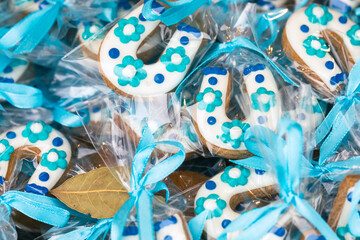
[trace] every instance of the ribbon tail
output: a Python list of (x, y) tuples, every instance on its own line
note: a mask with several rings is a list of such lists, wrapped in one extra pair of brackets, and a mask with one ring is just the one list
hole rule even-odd
[(43, 103), (43, 96), (41, 90), (26, 85), (14, 83), (0, 83), (0, 89), (4, 90), (0, 92), (0, 98), (2, 98), (7, 101), (14, 106), (20, 108), (31, 108), (40, 107)]
[(72, 127), (80, 127), (87, 124), (90, 120), (90, 115), (88, 110), (80, 116), (74, 113), (72, 113), (60, 107), (55, 107), (53, 111), (53, 120), (63, 125), (63, 126)]
[(152, 212), (152, 198), (147, 191), (142, 191), (137, 202), (137, 216), (139, 227), (139, 234), (140, 240), (155, 240), (154, 228)]
[(266, 171), (268, 170), (267, 166), (263, 158), (262, 157), (254, 156), (246, 159), (234, 160), (230, 160), (230, 162), (231, 162), (244, 167), (251, 168), (259, 170)]
[(189, 229), (191, 234), (193, 238), (193, 240), (200, 240), (202, 233), (203, 232), (206, 220), (209, 213), (209, 211), (207, 210), (205, 210), (195, 217), (189, 221)]
[(121, 239), (123, 234), (124, 228), (126, 224), (127, 218), (132, 208), (134, 207), (136, 199), (135, 197), (131, 197), (131, 198), (127, 200), (117, 212), (114, 216), (113, 219), (111, 227), (111, 239)]

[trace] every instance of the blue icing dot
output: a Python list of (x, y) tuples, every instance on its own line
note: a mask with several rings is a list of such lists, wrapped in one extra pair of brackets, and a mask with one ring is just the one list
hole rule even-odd
[(168, 218), (163, 220), (163, 221), (155, 223), (154, 226), (155, 231), (158, 231), (163, 228), (167, 226), (172, 225), (177, 223), (177, 220), (175, 216), (172, 216)]
[(241, 204), (239, 204), (235, 207), (235, 211), (240, 212), (241, 212), (246, 208), (242, 205), (244, 204), (239, 203)]
[(213, 125), (216, 123), (216, 118), (211, 116), (211, 118), (210, 116), (207, 120), (208, 124)]
[(298, 115), (298, 119), (301, 120), (305, 120), (306, 119), (306, 115), (303, 113), (301, 113)]
[(41, 174), (40, 172), (39, 179), (40, 181), (45, 182), (49, 180), (49, 174), (46, 172), (42, 172)]
[(221, 224), (223, 228), (225, 228), (232, 222), (228, 219), (224, 219), (226, 220), (223, 220)]
[(109, 50), (109, 54), (110, 58), (115, 59), (119, 57), (120, 53), (118, 49), (116, 48), (112, 48)]
[(45, 187), (40, 186), (34, 183), (30, 184), (27, 184), (24, 188), (25, 191), (28, 192), (37, 194), (42, 195), (46, 195), (48, 193), (48, 189)]
[(210, 77), (208, 80), (209, 84), (212, 85), (216, 85), (218, 81), (217, 78), (213, 77)]
[(257, 76), (256, 74), (255, 81), (258, 83), (262, 83), (264, 80), (264, 76), (262, 74), (258, 74)]
[(164, 237), (164, 240), (172, 240), (173, 238), (169, 235), (168, 235)]
[(145, 20), (146, 22), (146, 20), (142, 14), (143, 13), (140, 13), (139, 18), (140, 20), (144, 22)]
[(266, 172), (263, 170), (255, 169), (255, 173), (258, 175), (262, 175)]
[(203, 69), (204, 76), (205, 75), (213, 74), (222, 75), (226, 75), (227, 73), (226, 69), (218, 67), (207, 67)]
[(99, 112), (101, 109), (99, 106), (95, 106), (97, 107), (92, 108), (92, 112), (95, 113)]
[(14, 139), (16, 137), (16, 133), (11, 131), (7, 133), (6, 136), (8, 139)]
[(2, 71), (5, 73), (9, 73), (13, 71), (13, 68), (10, 66), (6, 66), (4, 70)]
[(135, 226), (127, 226), (124, 228), (123, 235), (124, 236), (133, 236), (138, 234), (138, 228)]
[(347, 199), (350, 203), (352, 199), (352, 192), (351, 192), (347, 195)]
[(154, 81), (159, 84), (163, 83), (164, 81), (164, 76), (163, 75), (159, 73), (160, 74), (156, 74), (154, 78)]
[(344, 82), (345, 81), (347, 77), (346, 73), (341, 73), (337, 74), (335, 76), (331, 77), (330, 82), (331, 85), (335, 85), (341, 82)]
[(347, 22), (347, 17), (343, 16), (340, 16), (339, 18), (339, 22), (343, 24), (346, 24)]
[(189, 38), (185, 36), (184, 36), (180, 38), (180, 43), (183, 45), (187, 45), (189, 42)]
[(281, 227), (274, 226), (270, 231), (271, 232), (275, 235), (281, 237), (285, 235), (286, 233), (286, 232), (285, 228)]
[(187, 32), (191, 34), (197, 38), (199, 38), (201, 36), (201, 32), (197, 29), (196, 28), (191, 26), (184, 23), (180, 23), (177, 28), (179, 31), (183, 31)]
[(153, 10), (159, 14), (161, 14), (165, 11), (165, 7), (164, 7), (160, 4), (158, 2), (154, 1), (152, 4), (152, 10)]
[(305, 33), (309, 32), (309, 27), (306, 25), (301, 25), (300, 30)]
[(5, 178), (2, 176), (0, 176), (0, 185), (3, 185), (5, 181)]
[(264, 124), (266, 122), (267, 118), (262, 116), (259, 116), (258, 119), (257, 118), (259, 124)]
[(327, 61), (325, 64), (325, 66), (326, 68), (331, 70), (334, 69), (334, 63), (331, 61)]
[(211, 181), (207, 181), (205, 185), (205, 187), (209, 190), (214, 190), (216, 187), (216, 183), (215, 182), (210, 180)]
[(254, 65), (244, 69), (243, 73), (245, 74), (243, 75), (247, 75), (251, 73), (251, 72), (260, 71), (258, 70), (263, 70), (267, 67), (263, 64), (259, 64), (261, 63)]
[(62, 145), (63, 143), (63, 142), (62, 138), (58, 137), (57, 137), (53, 139), (52, 144), (56, 147), (58, 147)]

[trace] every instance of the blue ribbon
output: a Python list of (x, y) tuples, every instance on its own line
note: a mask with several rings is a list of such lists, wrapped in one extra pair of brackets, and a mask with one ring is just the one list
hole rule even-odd
[[(111, 228), (111, 239), (121, 239), (129, 213), (135, 206), (137, 211), (137, 217), (140, 239), (145, 239), (154, 240), (155, 238), (153, 225), (152, 202), (154, 194), (162, 190), (166, 190), (166, 202), (169, 196), (169, 192), (167, 187), (164, 183), (160, 181), (177, 169), (182, 163), (185, 157), (185, 151), (183, 146), (181, 143), (174, 141), (167, 141), (155, 142), (152, 134), (149, 128), (145, 127), (143, 132), (143, 136), (141, 139), (134, 157), (132, 165), (132, 172), (130, 185), (131, 187), (130, 197), (117, 212), (112, 219), (101, 220), (94, 226), (90, 228), (85, 228), (76, 230), (63, 236), (60, 240), (71, 239), (67, 236), (77, 236), (77, 239), (98, 239), (93, 236), (99, 236)], [(165, 145), (178, 148), (179, 152), (164, 160), (154, 166), (144, 174), (147, 163), (153, 151), (158, 145)]]
[[(326, 239), (339, 239), (328, 225), (316, 211), (302, 198), (302, 194), (299, 192), (299, 188), (301, 180), (301, 162), (303, 159), (303, 138), (301, 126), (297, 123), (283, 118), (280, 122), (279, 127), (279, 136), (273, 135), (274, 141), (272, 146), (274, 151), (268, 156), (267, 161), (273, 164), (279, 184), (280, 191), (279, 195), (282, 202), (277, 204), (271, 205), (264, 207), (258, 208), (242, 214), (228, 225), (218, 239), (226, 239), (227, 234), (236, 231), (242, 231), (235, 239), (259, 239), (269, 232), (272, 227), (276, 224), (280, 216), (291, 206), (321, 232)], [(260, 125), (256, 127), (262, 128)], [(287, 138), (284, 140), (284, 135)], [(265, 151), (265, 156), (268, 151)]]
[[(142, 11), (144, 18), (150, 21), (161, 20), (165, 25), (169, 26), (177, 23), (192, 14), (196, 11), (202, 6), (207, 4), (210, 5), (212, 0), (186, 0), (170, 1), (164, 0), (147, 0), (144, 4)], [(154, 2), (160, 2), (164, 3), (170, 7), (163, 12), (164, 13), (159, 14), (151, 8)]]
[(360, 101), (360, 94), (359, 90), (360, 82), (360, 78), (358, 77), (360, 73), (360, 60), (358, 60), (353, 67), (349, 75), (348, 82), (346, 88), (346, 94), (337, 98), (335, 104), (324, 120), (317, 129), (314, 135), (313, 140), (316, 145), (323, 142), (320, 149), (321, 155), (320, 154), (319, 164), (322, 165), (326, 159), (333, 155), (349, 132), (357, 121), (357, 108)]
[(66, 210), (63, 203), (57, 199), (41, 195), (17, 191), (9, 191), (0, 196), (0, 204), (6, 206), (9, 211), (9, 216), (1, 216), (4, 218), (9, 219), (12, 207), (13, 208), (26, 215), (31, 218), (44, 223), (58, 227), (62, 227), (68, 222), (70, 215), (69, 211)]
[(360, 218), (359, 211), (357, 207), (360, 201), (360, 181), (358, 181), (354, 188), (354, 189), (352, 193), (351, 208), (350, 212), (349, 219), (348, 223), (350, 232), (353, 236), (360, 237), (360, 227), (359, 229), (360, 223)]
[(218, 57), (223, 54), (228, 53), (232, 53), (235, 49), (240, 48), (251, 50), (265, 58), (271, 65), (281, 76), (286, 82), (295, 86), (299, 86), (289, 78), (283, 70), (278, 67), (263, 51), (252, 42), (248, 39), (243, 37), (238, 37), (229, 42), (216, 44), (214, 48), (206, 55), (202, 61), (202, 63), (197, 66), (179, 85), (175, 92), (175, 96), (179, 97), (183, 87), (186, 85), (188, 80), (193, 73), (205, 66), (212, 60)]

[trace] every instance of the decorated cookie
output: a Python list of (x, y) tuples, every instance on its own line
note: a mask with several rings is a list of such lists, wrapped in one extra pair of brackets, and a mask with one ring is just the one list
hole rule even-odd
[(30, 13), (44, 8), (48, 6), (52, 1), (44, 0), (16, 0), (14, 1), (15, 5), (15, 11), (23, 11), (27, 13)]
[(360, 27), (347, 17), (336, 11), (321, 5), (313, 4), (305, 8), (301, 8), (292, 15), (287, 22), (282, 37), (282, 42), (284, 50), (289, 57), (296, 62), (296, 66), (316, 89), (325, 96), (329, 97), (336, 93), (344, 85), (347, 75), (339, 66), (331, 53), (331, 48), (334, 48), (342, 61), (352, 63), (347, 66), (351, 69), (352, 65), (357, 61), (360, 55), (360, 39), (358, 36), (360, 33)]
[[(270, 198), (277, 193), (273, 185), (277, 184), (276, 178), (268, 172), (246, 168), (241, 166), (229, 166), (223, 171), (207, 181), (199, 190), (195, 199), (195, 214), (198, 215), (205, 210), (209, 210), (210, 212), (205, 223), (204, 231), (212, 238), (216, 239), (229, 224), (245, 210), (244, 204), (247, 200), (258, 199), (266, 197)], [(286, 231), (285, 229), (279, 226), (275, 226), (273, 230), (268, 233), (272, 237), (266, 236), (262, 239), (284, 239)], [(234, 239), (238, 233), (232, 233), (230, 237), (228, 234), (228, 239)]]
[(29, 66), (29, 62), (25, 59), (19, 58), (14, 58), (10, 63), (8, 66), (7, 65), (1, 74), (0, 72), (0, 82), (9, 83), (11, 83), (18, 82), (25, 73)]
[[(154, 228), (157, 240), (189, 240), (191, 239), (187, 225), (185, 220), (182, 214), (176, 214), (160, 222), (155, 223)], [(123, 238), (125, 240), (139, 240), (139, 232), (137, 226), (129, 226), (124, 229)]]
[(10, 129), (0, 135), (0, 184), (2, 185), (9, 177), (16, 161), (22, 158), (25, 153), (36, 155), (40, 162), (25, 188), (25, 191), (45, 195), (57, 182), (63, 174), (69, 163), (71, 158), (71, 147), (67, 139), (58, 131), (47, 125), (43, 122), (31, 122), (23, 126), (21, 126)]
[(270, 70), (263, 64), (258, 64), (245, 68), (243, 72), (243, 77), (249, 102), (251, 108), (250, 115), (245, 119), (239, 119), (231, 120), (227, 115), (228, 106), (230, 99), (231, 81), (231, 75), (226, 69), (216, 67), (212, 68), (208, 67), (203, 70), (203, 77), (200, 92), (196, 95), (197, 104), (193, 119), (196, 125), (196, 128), (202, 142), (213, 152), (221, 156), (228, 158), (235, 159), (247, 156), (248, 152), (245, 147), (244, 143), (244, 134), (249, 127), (253, 125), (263, 125), (275, 131), (281, 114), (281, 102), (277, 86), (274, 78)]
[(282, 7), (286, 2), (286, 0), (258, 0), (257, 3), (262, 9), (266, 11), (271, 10)]
[[(102, 28), (104, 27), (102, 23), (99, 21), (93, 22), (89, 21), (87, 22), (83, 22), (78, 25), (78, 33), (77, 33), (80, 44), (84, 44), (82, 47), (84, 52), (91, 57), (91, 58), (96, 59), (98, 54), (101, 43), (103, 39), (103, 36), (99, 36), (95, 39), (91, 39), (91, 41), (87, 41), (89, 39)], [(86, 40), (87, 42), (85, 43)]]
[[(302, 234), (300, 240), (326, 240), (324, 236), (321, 235), (307, 220), (302, 217), (298, 217), (300, 218), (293, 218), (293, 221), (295, 225)], [(295, 214), (297, 214), (296, 212)]]
[(335, 9), (337, 9), (342, 12), (347, 13), (348, 13), (355, 9), (360, 3), (360, 1), (358, 0), (331, 0), (330, 2), (330, 6)]
[(328, 219), (328, 223), (336, 233), (339, 237), (341, 239), (349, 240), (353, 240), (357, 239), (349, 232), (348, 222), (350, 214), (351, 204), (351, 198), (354, 187), (356, 183), (360, 180), (360, 176), (350, 175), (345, 178), (340, 185), (337, 196), (334, 201), (333, 206)]
[[(136, 96), (151, 96), (166, 93), (174, 89), (184, 78), (202, 42), (203, 34), (197, 29), (184, 23), (180, 23), (159, 59), (156, 63), (150, 64), (145, 64), (142, 60), (137, 58), (137, 51), (142, 43), (153, 31), (157, 31), (160, 21), (148, 21), (142, 16), (142, 4), (124, 18), (119, 21), (106, 35), (101, 45), (99, 53), (99, 66), (102, 77), (109, 87), (121, 94)], [(154, 1), (153, 10), (160, 14), (166, 9)]]

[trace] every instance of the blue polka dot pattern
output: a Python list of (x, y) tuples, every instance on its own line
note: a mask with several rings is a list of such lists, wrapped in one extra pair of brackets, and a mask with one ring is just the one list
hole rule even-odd
[(6, 136), (8, 139), (14, 139), (16, 137), (16, 133), (11, 131), (7, 133)]
[(39, 178), (40, 181), (45, 182), (49, 180), (49, 174), (45, 172), (41, 172), (43, 173), (40, 173)]
[(210, 180), (211, 181), (207, 181), (205, 185), (205, 187), (209, 190), (214, 190), (216, 187), (216, 183), (215, 182)]
[(143, 13), (140, 13), (139, 18), (142, 22), (146, 21), (146, 20), (142, 14)]
[(180, 43), (185, 46), (186, 45), (189, 43), (189, 38), (185, 36), (184, 36), (180, 38)]
[(163, 75), (159, 73), (160, 74), (156, 74), (154, 78), (154, 81), (159, 84), (163, 83), (164, 81), (164, 76)]
[(347, 17), (343, 16), (339, 17), (339, 22), (343, 24), (346, 24), (347, 22)]
[(211, 116), (211, 117), (208, 118), (207, 121), (209, 125), (214, 125), (216, 122), (216, 118)]
[(306, 25), (301, 25), (300, 30), (305, 33), (308, 33), (309, 31), (309, 27)]
[(57, 137), (55, 138), (54, 138), (52, 142), (53, 146), (57, 147), (62, 146), (63, 142), (62, 138), (58, 137)]
[(266, 121), (266, 117), (260, 116), (259, 115), (258, 119), (257, 119), (259, 124), (264, 124)]
[(216, 85), (218, 81), (216, 77), (210, 77), (208, 80), (209, 84), (212, 85)]
[(305, 121), (306, 117), (304, 113), (301, 113), (298, 115), (298, 119), (303, 121), (304, 119)]
[(255, 173), (258, 175), (262, 175), (266, 172), (263, 170), (255, 169)]
[(223, 228), (225, 228), (232, 222), (228, 219), (224, 219), (226, 220), (223, 220), (221, 224)]
[(164, 237), (164, 240), (172, 240), (173, 238), (169, 235), (168, 235)]
[(5, 178), (1, 176), (0, 177), (0, 185), (3, 185), (5, 181)]
[(120, 55), (120, 53), (118, 49), (116, 48), (112, 48), (109, 50), (109, 54), (110, 58), (115, 59), (119, 57)]
[(262, 83), (264, 80), (264, 76), (262, 74), (258, 74), (257, 76), (256, 74), (255, 81), (258, 83)]
[(327, 61), (325, 64), (326, 68), (330, 70), (334, 69), (334, 63), (331, 61)]

